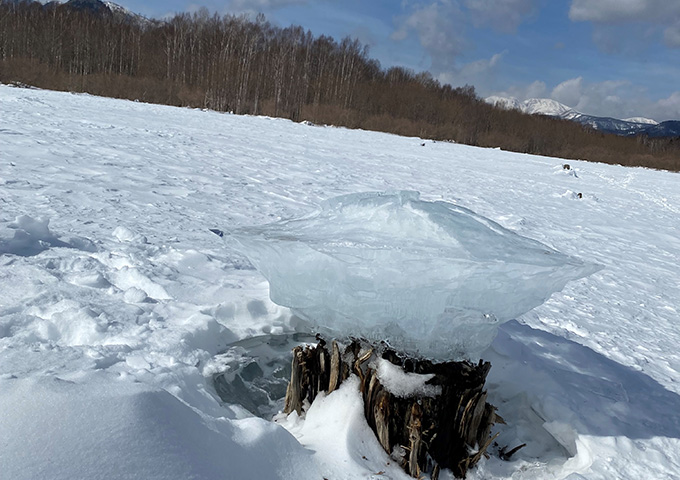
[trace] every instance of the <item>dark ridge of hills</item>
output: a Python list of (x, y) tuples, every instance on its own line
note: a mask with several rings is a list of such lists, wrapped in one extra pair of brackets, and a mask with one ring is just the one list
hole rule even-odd
[(680, 120), (674, 120), (670, 121), (665, 121), (657, 125), (653, 125), (645, 129), (643, 133), (651, 138), (674, 137), (680, 137)]

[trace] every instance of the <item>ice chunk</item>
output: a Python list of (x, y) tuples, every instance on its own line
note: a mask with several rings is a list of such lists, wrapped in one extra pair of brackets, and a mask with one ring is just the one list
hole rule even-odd
[(261, 226), (240, 228), (223, 237), (242, 252), (269, 281), (271, 298), (275, 303), (289, 307), (298, 315), (316, 325), (321, 332), (336, 336), (360, 336), (375, 341), (385, 340), (394, 348), (436, 359), (476, 358), (492, 342), (499, 324), (516, 317), (541, 304), (554, 292), (561, 290), (568, 281), (587, 276), (600, 268), (560, 253), (536, 241), (524, 238), (465, 208), (450, 203), (421, 201), (417, 191), (351, 194), (326, 201), (318, 211), (304, 217)]

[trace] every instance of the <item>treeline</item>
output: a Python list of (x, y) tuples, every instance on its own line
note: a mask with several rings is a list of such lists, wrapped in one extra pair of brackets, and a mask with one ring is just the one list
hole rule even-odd
[(143, 21), (103, 9), (77, 9), (65, 4), (42, 4), (32, 1), (0, 0), (0, 81), (25, 83), (51, 89), (87, 92), (100, 95), (182, 106), (200, 107), (243, 114), (259, 114), (423, 137), (528, 153), (680, 171), (680, 139), (625, 138), (598, 133), (572, 122), (496, 109), (479, 99), (471, 86), (456, 88), (441, 84), (428, 73), (416, 73), (400, 67), (382, 69), (359, 41), (347, 38), (339, 42), (327, 36), (316, 37), (300, 27), (277, 28), (260, 16), (254, 21), (246, 17), (211, 15), (204, 9), (194, 14), (179, 14), (167, 22)]

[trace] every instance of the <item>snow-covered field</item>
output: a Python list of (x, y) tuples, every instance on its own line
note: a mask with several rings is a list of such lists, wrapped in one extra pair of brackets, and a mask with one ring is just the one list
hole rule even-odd
[(285, 120), (237, 116), (62, 93), (0, 87), (0, 477), (10, 479), (388, 479), (408, 479), (381, 450), (364, 421), (361, 402), (350, 381), (338, 391), (314, 403), (305, 418), (256, 418), (241, 406), (220, 401), (211, 378), (235, 359), (221, 354), (230, 344), (254, 337), (285, 339), (307, 325), (268, 298), (268, 284), (248, 262), (208, 230), (266, 223), (307, 213), (328, 197), (363, 191), (417, 190), (425, 200), (444, 200), (467, 207), (526, 237), (605, 268), (590, 277), (573, 282), (540, 307), (505, 325), (483, 357), (494, 364), (488, 382), (490, 398), (509, 425), (499, 427), (498, 447), (528, 443), (506, 463), (494, 454), (471, 473), (470, 478), (680, 479), (680, 267), (680, 176), (671, 173), (569, 161), (572, 170), (564, 170), (560, 160), (368, 132), (297, 124)]

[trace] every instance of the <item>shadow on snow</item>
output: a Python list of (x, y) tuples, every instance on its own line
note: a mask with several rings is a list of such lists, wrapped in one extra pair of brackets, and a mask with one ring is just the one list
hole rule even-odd
[(567, 339), (519, 323), (513, 320), (501, 326), (497, 337), (486, 356), (493, 364), (489, 380), (491, 394), (503, 398), (524, 392), (534, 398), (530, 403), (533, 410), (546, 422), (563, 422), (580, 434), (599, 436), (621, 436), (633, 439), (648, 439), (654, 437), (680, 438), (680, 396), (672, 392), (644, 373), (615, 362), (587, 347)]

